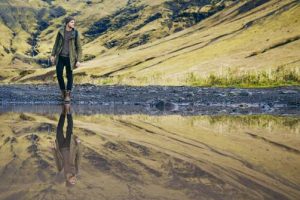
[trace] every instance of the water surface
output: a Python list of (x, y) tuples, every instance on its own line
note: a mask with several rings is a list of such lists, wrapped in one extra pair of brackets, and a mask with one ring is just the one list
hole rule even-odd
[[(134, 113), (116, 114), (110, 112), (86, 113), (73, 111), (73, 132), (80, 140), (82, 149), (78, 175), (76, 184), (72, 187), (66, 187), (63, 175), (57, 171), (53, 155), (49, 148), (55, 139), (59, 119), (61, 115), (61, 107), (57, 107), (43, 110), (16, 109), (9, 111), (2, 111), (0, 115), (0, 199), (133, 199), (176, 199), (180, 200), (189, 199), (193, 200), (204, 199), (299, 199), (300, 192), (300, 116), (249, 115), (183, 116), (178, 114), (168, 115), (154, 115)], [(64, 131), (68, 124), (65, 120)]]

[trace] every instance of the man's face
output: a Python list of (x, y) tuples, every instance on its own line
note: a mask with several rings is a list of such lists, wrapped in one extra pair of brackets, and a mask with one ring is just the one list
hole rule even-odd
[(70, 28), (74, 28), (75, 26), (75, 20), (72, 20), (66, 25)]
[(74, 176), (72, 176), (68, 178), (69, 183), (73, 185), (76, 184), (76, 177)]

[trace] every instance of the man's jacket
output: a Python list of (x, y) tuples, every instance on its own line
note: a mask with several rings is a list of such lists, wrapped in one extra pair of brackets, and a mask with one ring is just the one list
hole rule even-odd
[[(69, 42), (69, 55), (71, 67), (72, 71), (73, 70), (77, 61), (81, 62), (82, 60), (82, 49), (80, 40), (80, 36), (79, 32), (75, 29), (73, 27), (72, 31), (72, 35)], [(62, 50), (64, 41), (64, 34), (65, 28), (63, 25), (58, 31), (56, 38), (51, 54), (51, 56), (55, 56), (55, 65), (57, 65), (59, 56)]]
[[(71, 136), (70, 145), (70, 150), (69, 163), (73, 166), (75, 167), (75, 173), (77, 174), (79, 170), (79, 166), (81, 158), (81, 144), (76, 141), (77, 140), (77, 136), (72, 134)], [(58, 172), (60, 172), (63, 168), (63, 157), (59, 147), (58, 141), (56, 139), (55, 141), (55, 148), (53, 149), (53, 153), (57, 168)]]

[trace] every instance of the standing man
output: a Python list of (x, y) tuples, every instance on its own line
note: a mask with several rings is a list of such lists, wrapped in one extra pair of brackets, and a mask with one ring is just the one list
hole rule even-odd
[[(60, 89), (62, 94), (62, 98), (63, 98), (65, 102), (70, 102), (71, 98), (71, 94), (73, 83), (73, 69), (80, 66), (81, 59), (82, 55), (82, 51), (79, 32), (75, 28), (75, 19), (72, 17), (67, 17), (65, 20), (65, 25), (61, 28), (58, 31), (51, 55), (51, 62), (56, 65), (56, 73)], [(63, 75), (63, 70), (66, 66), (67, 86), (66, 88), (65, 85)]]

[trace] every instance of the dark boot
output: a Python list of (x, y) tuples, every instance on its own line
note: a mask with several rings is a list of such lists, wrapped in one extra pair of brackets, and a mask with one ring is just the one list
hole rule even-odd
[(64, 101), (66, 92), (65, 90), (61, 90), (61, 96)]
[(64, 102), (65, 101), (66, 102), (70, 102), (71, 100), (71, 91), (67, 90), (65, 94)]
[(66, 103), (68, 104), (63, 104), (62, 114), (66, 115), (71, 113), (70, 106), (70, 104)]

